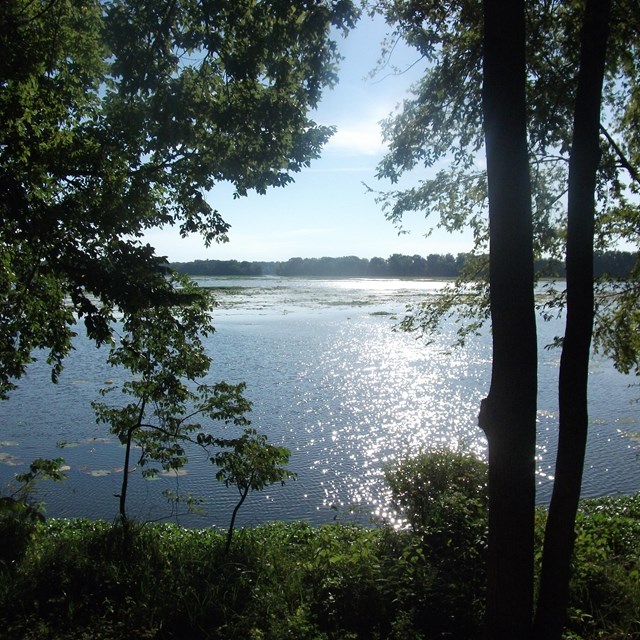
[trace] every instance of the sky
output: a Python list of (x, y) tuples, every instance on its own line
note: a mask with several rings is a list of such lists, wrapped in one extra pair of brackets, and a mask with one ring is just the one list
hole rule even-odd
[(437, 230), (425, 237), (433, 222), (420, 213), (405, 219), (403, 225), (410, 233), (402, 235), (384, 216), (381, 207), (363, 183), (375, 189), (388, 189), (391, 185), (375, 180), (376, 167), (385, 151), (379, 123), (395, 109), (424, 68), (416, 51), (398, 45), (394, 50), (390, 65), (409, 70), (402, 74), (393, 74), (390, 66), (371, 79), (368, 74), (376, 67), (387, 28), (382, 19), (372, 20), (364, 15), (355, 29), (345, 38), (338, 36), (339, 49), (344, 58), (340, 64), (339, 81), (334, 89), (325, 91), (322, 101), (311, 117), (320, 124), (337, 126), (337, 131), (311, 166), (294, 175), (295, 182), (283, 188), (271, 189), (264, 196), (253, 193), (244, 198), (234, 199), (232, 185), (219, 185), (208, 196), (208, 200), (231, 226), (228, 243), (215, 244), (207, 249), (197, 234), (182, 239), (176, 229), (153, 230), (144, 239), (171, 261), (214, 260), (285, 261), (292, 257), (338, 257), (352, 255), (362, 258), (387, 257), (395, 253), (411, 255), (458, 253), (471, 249), (471, 234), (450, 234)]

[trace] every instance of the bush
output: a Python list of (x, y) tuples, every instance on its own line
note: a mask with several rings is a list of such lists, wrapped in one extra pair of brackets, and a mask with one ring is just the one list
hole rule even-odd
[(0, 498), (0, 565), (11, 568), (22, 559), (27, 548), (30, 539), (38, 523), (44, 519), (40, 511), (34, 506), (6, 496)]
[(425, 608), (420, 626), (451, 637), (468, 638), (477, 637), (481, 626), (485, 588), (485, 555), (487, 544), (487, 516), (488, 496), (486, 463), (471, 454), (445, 449), (440, 449), (409, 458), (384, 473), (391, 489), (394, 505), (408, 523), (412, 531), (421, 537), (425, 558), (435, 575), (431, 585), (431, 606)]
[(29, 469), (26, 473), (16, 474), (15, 479), (17, 487), (10, 486), (11, 492), (7, 495), (0, 496), (0, 565), (6, 569), (11, 569), (15, 563), (21, 560), (38, 523), (44, 521), (43, 506), (33, 499), (37, 483), (47, 479), (61, 482), (65, 477), (62, 458), (50, 459), (38, 458), (31, 462)]
[(449, 529), (457, 521), (464, 523), (474, 520), (485, 518), (488, 500), (487, 483), (488, 467), (486, 463), (473, 455), (447, 449), (440, 449), (403, 460), (396, 466), (385, 471), (385, 477), (391, 489), (394, 505), (406, 519), (413, 530), (422, 534)]
[[(11, 640), (124, 640), (136, 638), (211, 640), (428, 640), (442, 639), (469, 640), (480, 637), (483, 611), (485, 515), (478, 492), (468, 506), (460, 488), (455, 499), (443, 494), (440, 514), (432, 503), (432, 517), (403, 531), (389, 527), (365, 528), (337, 524), (315, 528), (301, 522), (278, 522), (239, 530), (229, 553), (225, 553), (225, 532), (214, 529), (191, 530), (172, 525), (112, 524), (85, 520), (52, 520), (35, 524), (23, 555), (10, 570), (0, 570), (0, 638)], [(640, 636), (640, 497), (584, 501), (578, 517), (575, 562), (567, 640), (629, 640)], [(472, 488), (481, 486), (433, 459), (424, 461), (423, 469), (435, 464), (438, 478), (453, 477), (452, 486)], [(538, 509), (537, 532), (543, 531), (544, 509)]]
[(569, 628), (578, 637), (594, 636), (607, 629), (607, 638), (614, 639), (640, 638), (640, 494), (630, 496), (583, 501), (576, 518), (576, 535), (569, 616), (570, 621)]

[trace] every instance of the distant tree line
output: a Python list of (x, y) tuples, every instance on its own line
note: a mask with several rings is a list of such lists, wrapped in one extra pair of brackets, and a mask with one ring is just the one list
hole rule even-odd
[(456, 257), (450, 254), (444, 255), (431, 255), (424, 257), (417, 255), (411, 256), (398, 254), (394, 254), (386, 259), (376, 257), (368, 259), (351, 256), (336, 258), (293, 258), (277, 265), (276, 275), (289, 276), (355, 277), (455, 277), (460, 271), (466, 259), (465, 254), (460, 254)]
[(195, 261), (180, 263), (172, 263), (171, 267), (181, 274), (195, 276), (257, 276), (266, 275), (264, 271), (262, 263), (254, 262), (231, 260), (195, 260)]
[[(190, 262), (178, 262), (171, 265), (179, 273), (194, 276), (240, 276), (249, 277), (269, 275), (306, 277), (333, 277), (450, 278), (457, 277), (472, 259), (479, 265), (487, 262), (477, 256), (467, 253), (460, 253), (455, 256), (448, 254), (430, 254), (426, 256), (393, 254), (387, 259), (376, 257), (370, 259), (353, 256), (338, 257), (306, 258), (295, 257), (283, 262), (259, 262), (228, 260), (197, 260)], [(594, 270), (596, 276), (608, 275), (614, 278), (627, 278), (637, 259), (636, 253), (617, 251), (596, 253), (594, 257)], [(541, 259), (536, 262), (536, 270), (542, 277), (564, 277), (563, 262), (552, 259)], [(482, 269), (478, 267), (478, 276), (482, 275)]]

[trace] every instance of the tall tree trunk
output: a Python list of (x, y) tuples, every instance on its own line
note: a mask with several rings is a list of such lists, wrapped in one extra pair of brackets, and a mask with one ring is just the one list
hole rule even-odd
[(525, 72), (525, 20), (523, 0), (484, 0), (484, 39), (483, 104), (489, 197), (490, 247), (490, 291), (493, 340), (493, 359), (490, 391), (481, 408), (479, 422), (487, 436), (489, 449), (489, 532), (486, 637), (491, 640), (517, 640), (530, 637), (533, 611), (533, 536), (535, 497), (534, 459), (535, 455), (537, 377), (537, 351), (534, 294), (531, 192), (526, 131)]
[(601, 99), (609, 25), (611, 0), (587, 0), (581, 38), (581, 54), (574, 117), (573, 139), (569, 169), (567, 249), (566, 259), (567, 295), (567, 318), (561, 358), (559, 382), (559, 436), (554, 485), (545, 535), (541, 581), (534, 628), (538, 640), (559, 640), (564, 626), (569, 593), (570, 565), (574, 541), (574, 525), (580, 494), (588, 428), (587, 386), (594, 311), (593, 255), (596, 173), (600, 159), (599, 135)]

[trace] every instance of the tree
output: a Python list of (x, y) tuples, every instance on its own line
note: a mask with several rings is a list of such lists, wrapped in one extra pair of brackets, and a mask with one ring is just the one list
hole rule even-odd
[(534, 293), (532, 215), (526, 128), (525, 67), (525, 23), (524, 0), (505, 3), (498, 0), (484, 0), (484, 31), (482, 104), (487, 164), (490, 246), (490, 302), (493, 343), (490, 391), (480, 409), (479, 424), (487, 436), (489, 467), (489, 530), (487, 572), (486, 637), (496, 640), (524, 637), (532, 618), (533, 594), (533, 545), (534, 541), (536, 405), (537, 395), (537, 346)]
[(413, 261), (411, 256), (399, 254), (393, 254), (388, 258), (387, 263), (389, 272), (392, 273), (397, 277), (407, 277), (411, 275), (411, 270)]
[[(98, 422), (107, 423), (124, 447), (124, 461), (119, 503), (119, 515), (122, 525), (128, 522), (126, 504), (130, 474), (140, 466), (143, 477), (153, 477), (160, 471), (177, 472), (188, 463), (187, 448), (201, 447), (219, 469), (215, 477), (227, 485), (236, 485), (241, 497), (233, 511), (226, 546), (230, 546), (237, 513), (251, 490), (257, 490), (295, 476), (283, 466), (289, 461), (289, 449), (268, 444), (266, 435), (257, 433), (246, 417), (252, 406), (243, 396), (244, 384), (204, 383), (203, 378), (208, 374), (211, 361), (201, 340), (214, 331), (211, 321), (213, 302), (210, 293), (199, 288), (185, 277), (176, 276), (175, 284), (184, 300), (182, 304), (141, 309), (125, 318), (116, 342), (110, 349), (108, 362), (115, 367), (123, 368), (132, 376), (120, 385), (111, 384), (101, 390), (101, 395), (111, 397), (119, 389), (128, 401), (109, 404), (93, 402)], [(244, 427), (241, 436), (229, 437), (211, 429), (212, 425)], [(132, 468), (131, 456), (134, 446), (139, 450), (136, 466)]]
[[(461, 340), (483, 320), (490, 300), (494, 347), (491, 389), (479, 418), (489, 440), (490, 494), (500, 480), (494, 476), (510, 468), (522, 482), (516, 486), (523, 504), (515, 509), (515, 521), (526, 536), (515, 545), (507, 543), (508, 522), (500, 519), (501, 507), (490, 521), (490, 544), (501, 536), (508, 550), (504, 563), (490, 550), (487, 637), (530, 637), (532, 631), (531, 533), (524, 526), (533, 493), (533, 450), (531, 446), (531, 395), (535, 390), (535, 366), (531, 357), (531, 298), (533, 281), (525, 263), (545, 252), (552, 257), (562, 255), (567, 242), (567, 327), (563, 347), (560, 393), (561, 412), (558, 465), (543, 560), (545, 566), (535, 627), (539, 638), (560, 638), (566, 600), (574, 516), (579, 493), (587, 425), (586, 382), (593, 312), (593, 229), (599, 249), (620, 236), (629, 238), (636, 228), (637, 206), (629, 205), (623, 172), (638, 180), (629, 157), (637, 157), (637, 134), (629, 135), (626, 151), (611, 138), (610, 125), (626, 132), (637, 111), (637, 71), (627, 57), (638, 49), (638, 12), (622, 0), (616, 3), (611, 22), (607, 19), (607, 2), (583, 5), (578, 2), (530, 2), (524, 6), (485, 0), (483, 16), (476, 1), (440, 3), (381, 2), (382, 8), (397, 32), (433, 63), (400, 113), (386, 123), (391, 150), (380, 166), (380, 175), (394, 179), (420, 163), (430, 166), (441, 160), (450, 160), (450, 167), (415, 188), (381, 197), (389, 218), (396, 219), (412, 208), (440, 212), (440, 224), (451, 229), (470, 223), (474, 229), (477, 254), (487, 236), (480, 210), (489, 197), (490, 287), (477, 286), (483, 296), (481, 305), (470, 304), (462, 312), (480, 315), (461, 333)], [(616, 358), (618, 366), (629, 368), (640, 361), (640, 342), (628, 338), (638, 314), (620, 312), (632, 310), (637, 286), (631, 286), (611, 306), (601, 305), (596, 320), (597, 342)], [(515, 369), (512, 356), (519, 353), (517, 341), (506, 347), (521, 327), (508, 325), (515, 312), (505, 303), (503, 286), (511, 275), (516, 284), (515, 301), (521, 307), (527, 357), (524, 362), (526, 391), (513, 386), (504, 372)], [(447, 293), (439, 309), (420, 310), (403, 325), (432, 328), (461, 298), (460, 286), (483, 271), (480, 263)], [(526, 222), (526, 161), (532, 169), (533, 225)], [(486, 138), (487, 178), (475, 162), (482, 130)], [(603, 75), (608, 87), (608, 127), (601, 123), (600, 100)], [(513, 241), (524, 253), (515, 256), (505, 239), (505, 223), (516, 221)], [(612, 312), (624, 329), (615, 340), (603, 328)], [(507, 66), (521, 64), (508, 75), (495, 51), (512, 44), (514, 55), (501, 61)], [(526, 576), (506, 575), (516, 570), (514, 546), (522, 546), (521, 566)], [(568, 178), (569, 190), (569, 224), (561, 213)], [(616, 45), (605, 59), (608, 24)], [(494, 425), (510, 415), (514, 421), (496, 434)], [(593, 225), (594, 192), (600, 201), (599, 221)], [(509, 87), (514, 97), (513, 113), (503, 107), (512, 101), (500, 88)], [(563, 293), (549, 301), (547, 310), (565, 302)], [(518, 397), (525, 403), (519, 416), (513, 405)], [(598, 129), (606, 140), (600, 160)], [(575, 46), (581, 28), (585, 47)], [(501, 608), (500, 598), (510, 602), (513, 610)], [(498, 153), (516, 145), (509, 157)], [(521, 127), (514, 134), (513, 123), (519, 117)], [(521, 118), (526, 105), (526, 135)], [(501, 134), (507, 130), (512, 134), (507, 142)], [(527, 7), (527, 29), (522, 28)]]
[(181, 0), (5, 0), (0, 5), (0, 163), (0, 396), (12, 388), (37, 348), (47, 349), (54, 379), (70, 346), (77, 317), (83, 319), (89, 335), (99, 344), (109, 339), (115, 307), (126, 313), (154, 304), (173, 304), (176, 292), (165, 277), (164, 260), (140, 239), (146, 229), (175, 224), (183, 235), (200, 232), (207, 243), (225, 241), (229, 225), (208, 201), (207, 193), (218, 181), (232, 182), (238, 196), (289, 183), (294, 174), (316, 157), (333, 129), (316, 124), (306, 113), (317, 104), (324, 86), (334, 84), (337, 53), (330, 29), (348, 30), (357, 16), (350, 0), (295, 0), (224, 0), (208, 2)]
[(581, 52), (576, 95), (572, 145), (569, 168), (566, 265), (567, 315), (559, 375), (559, 434), (554, 487), (548, 516), (543, 555), (541, 581), (535, 620), (535, 637), (541, 640), (561, 638), (569, 595), (570, 566), (574, 540), (574, 524), (579, 502), (588, 431), (588, 380), (594, 310), (594, 260), (595, 194), (597, 171), (601, 156), (599, 139), (601, 98), (605, 67), (610, 18), (611, 0), (587, 0), (581, 38)]
[(238, 511), (245, 501), (250, 491), (261, 491), (266, 487), (276, 483), (284, 484), (287, 479), (296, 478), (295, 474), (286, 469), (283, 465), (287, 464), (291, 453), (287, 448), (275, 446), (267, 443), (267, 437), (263, 434), (258, 434), (255, 429), (247, 428), (241, 437), (232, 440), (214, 439), (215, 443), (225, 448), (209, 459), (219, 468), (216, 474), (216, 478), (224, 483), (227, 487), (235, 485), (239, 494), (239, 499), (233, 510), (226, 538), (225, 551), (229, 552)]
[(382, 258), (378, 257), (373, 257), (369, 262), (369, 266), (368, 275), (372, 277), (382, 277), (388, 275), (388, 266), (387, 261)]
[[(387, 219), (399, 224), (405, 212), (418, 211), (437, 218), (433, 223), (453, 232), (467, 226), (473, 230), (477, 260), (468, 260), (462, 275), (449, 289), (440, 306), (431, 304), (414, 309), (405, 326), (430, 330), (464, 299), (464, 291), (480, 294), (465, 314), (470, 323), (460, 325), (460, 341), (477, 329), (477, 318), (488, 318), (488, 288), (481, 285), (486, 271), (482, 259), (488, 248), (486, 171), (477, 160), (482, 148), (480, 3), (473, 0), (454, 2), (435, 8), (431, 2), (411, 3), (401, 0), (380, 0), (374, 5), (395, 29), (382, 58), (387, 59), (396, 39), (401, 38), (414, 47), (428, 63), (427, 71), (402, 104), (401, 110), (383, 123), (383, 131), (389, 143), (389, 152), (378, 167), (378, 176), (394, 181), (418, 166), (439, 167), (434, 175), (408, 188), (377, 194)], [(579, 36), (584, 3), (576, 1), (531, 0), (525, 4), (527, 23), (527, 65), (528, 137), (533, 198), (535, 256), (564, 262), (567, 181), (579, 54)], [(640, 41), (640, 14), (634, 2), (618, 0), (612, 5), (610, 43), (606, 64), (604, 107), (601, 118), (602, 156), (597, 172), (596, 252), (617, 250), (619, 240), (637, 246), (640, 209), (633, 197), (640, 189), (640, 143), (637, 124), (638, 48)], [(640, 341), (633, 340), (638, 326), (638, 287), (625, 284), (637, 281), (640, 271), (637, 251), (630, 277), (620, 281), (619, 274), (603, 275), (595, 290), (595, 346), (612, 357), (616, 367), (625, 372), (640, 370)], [(542, 311), (555, 314), (564, 304), (564, 290), (547, 289), (547, 297), (538, 303)]]
[(106, 423), (124, 446), (124, 466), (119, 501), (119, 513), (122, 523), (127, 521), (126, 505), (129, 477), (132, 472), (131, 455), (134, 444), (139, 450), (137, 462), (144, 477), (153, 477), (160, 470), (153, 462), (166, 471), (177, 471), (187, 463), (186, 447), (190, 442), (205, 445), (214, 439), (201, 421), (248, 426), (249, 422), (245, 416), (251, 405), (243, 396), (244, 384), (232, 385), (222, 382), (211, 385), (201, 382), (209, 370), (211, 359), (206, 353), (202, 338), (212, 332), (211, 320), (212, 298), (182, 277), (174, 280), (185, 300), (184, 304), (140, 309), (126, 317), (116, 343), (110, 349), (108, 360), (113, 367), (123, 367), (132, 377), (119, 385), (110, 385), (101, 391), (102, 395), (111, 397), (118, 389), (130, 400), (109, 405), (103, 402), (93, 402), (98, 422)]

